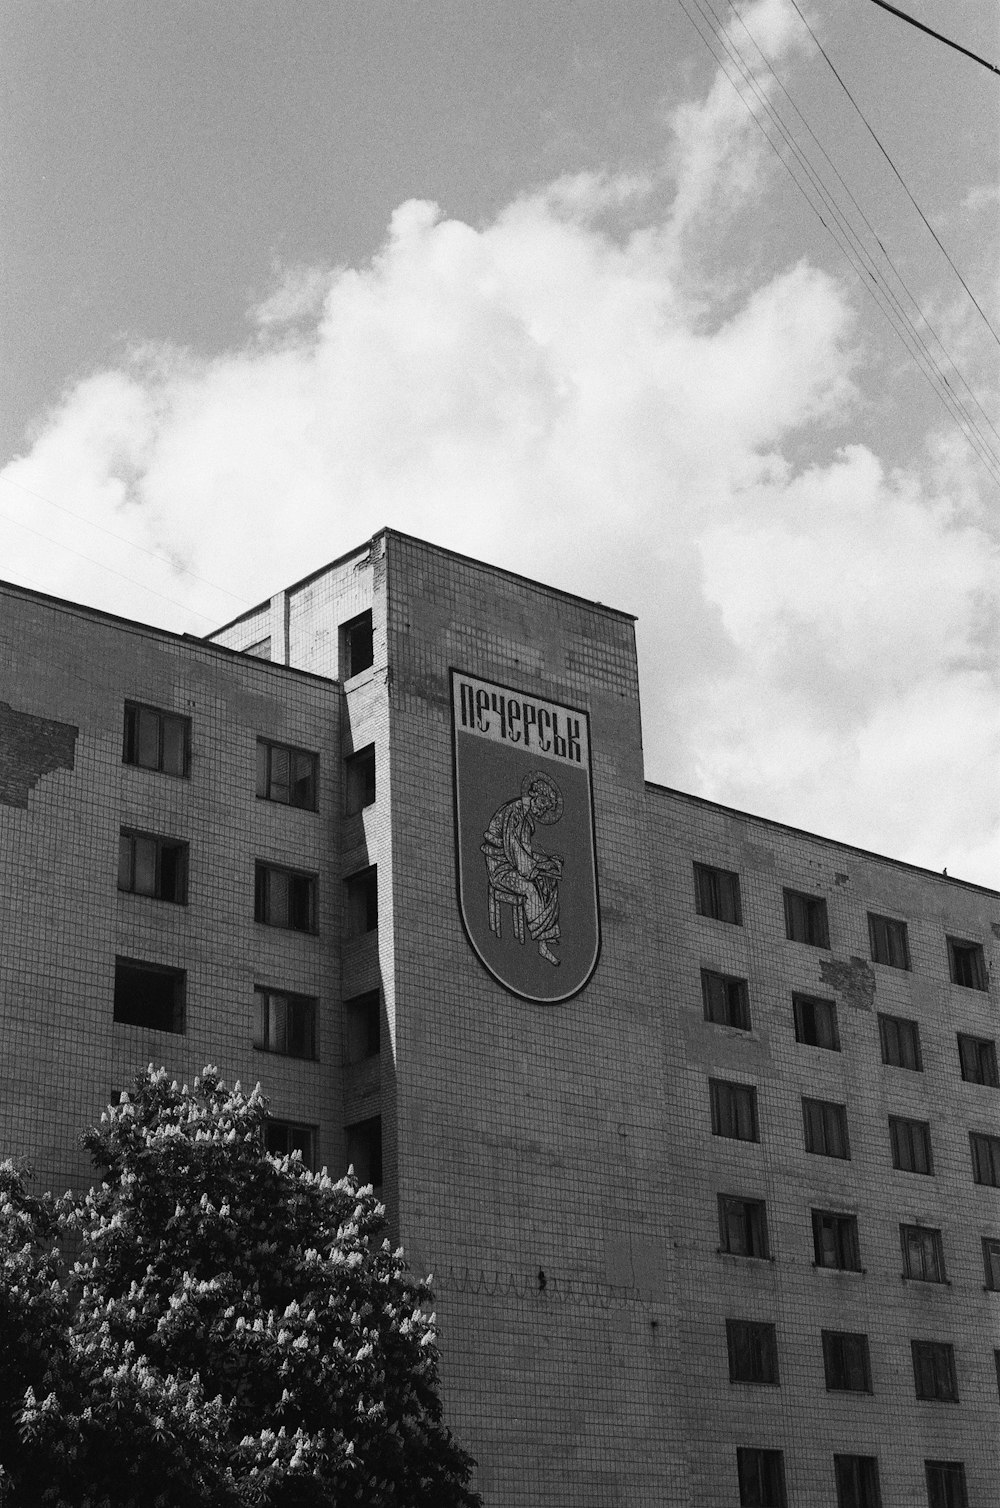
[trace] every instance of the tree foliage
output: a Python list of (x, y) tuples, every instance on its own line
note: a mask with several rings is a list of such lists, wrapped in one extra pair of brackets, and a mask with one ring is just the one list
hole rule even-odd
[(297, 1155), (279, 1159), (262, 1151), (266, 1105), (259, 1091), (228, 1090), (211, 1067), (188, 1090), (151, 1067), (84, 1138), (102, 1178), (84, 1197), (33, 1198), (12, 1163), (0, 1164), (0, 1505), (12, 1508), (321, 1508), (361, 1505), (371, 1508), (475, 1508), (479, 1501), (468, 1485), (472, 1463), (442, 1424), (430, 1289), (414, 1279), (384, 1236), (385, 1214), (369, 1188), (308, 1171)]

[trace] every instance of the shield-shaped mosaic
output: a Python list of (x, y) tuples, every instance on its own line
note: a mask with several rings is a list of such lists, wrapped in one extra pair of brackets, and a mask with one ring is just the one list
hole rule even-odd
[(512, 994), (541, 1005), (565, 1002), (583, 988), (596, 968), (601, 946), (592, 795), (589, 718), (586, 712), (451, 670), (457, 877), (460, 912), (469, 941), (487, 971)]

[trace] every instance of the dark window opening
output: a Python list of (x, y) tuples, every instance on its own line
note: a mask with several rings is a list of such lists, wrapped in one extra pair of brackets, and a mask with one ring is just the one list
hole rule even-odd
[(317, 1002), (314, 997), (283, 991), (257, 987), (255, 991), (257, 1007), (255, 1046), (262, 1050), (277, 1054), (313, 1060), (316, 1056), (316, 1028)]
[(846, 1107), (839, 1103), (803, 1098), (802, 1102), (805, 1144), (806, 1151), (813, 1154), (848, 1160), (850, 1156), (846, 1111)]
[(923, 1400), (958, 1403), (958, 1393), (953, 1346), (949, 1343), (930, 1341), (912, 1340), (911, 1345), (916, 1397)]
[(701, 864), (695, 862), (694, 869), (696, 896), (696, 906), (698, 914), (735, 925), (742, 925), (742, 919), (739, 877), (736, 873)]
[(955, 1461), (937, 1461), (925, 1460), (925, 1467), (929, 1508), (968, 1508), (964, 1463)]
[(738, 1476), (741, 1508), (787, 1508), (783, 1460), (783, 1451), (777, 1450), (739, 1447), (737, 1451)]
[(983, 1237), (982, 1244), (986, 1290), (1000, 1292), (1000, 1238)]
[(353, 1166), (359, 1184), (371, 1184), (377, 1188), (383, 1183), (382, 1146), (382, 1130), (381, 1117), (375, 1116), (345, 1127), (346, 1154), (348, 1166)]
[(946, 1278), (941, 1231), (936, 1229), (915, 1225), (900, 1224), (900, 1235), (904, 1277), (920, 1281), (944, 1283)]
[(187, 776), (189, 772), (190, 719), (141, 704), (126, 702), (124, 716), (123, 763), (177, 776)]
[(747, 980), (703, 969), (701, 973), (705, 1020), (745, 1031), (751, 1028)]
[(784, 902), (786, 933), (787, 939), (824, 949), (830, 948), (826, 899), (786, 889), (784, 893)]
[(345, 803), (346, 815), (351, 816), (356, 814), (374, 803), (376, 798), (376, 778), (375, 745), (371, 744), (347, 757), (344, 761), (345, 779)]
[(910, 964), (906, 922), (869, 913), (868, 919), (872, 960), (899, 969), (909, 970)]
[(164, 967), (118, 956), (116, 960), (113, 1020), (120, 1023), (173, 1033), (182, 1033), (184, 1029), (185, 985), (186, 974), (183, 970)]
[(266, 864), (258, 861), (255, 867), (255, 920), (266, 925), (310, 933), (316, 932), (316, 877)]
[(372, 613), (370, 609), (343, 625), (341, 630), (343, 655), (344, 679), (349, 679), (372, 666), (374, 659)]
[(893, 1167), (898, 1170), (929, 1176), (933, 1175), (933, 1167), (929, 1123), (890, 1115), (889, 1124)]
[(833, 1051), (840, 1051), (840, 1046), (836, 1005), (832, 1000), (796, 994), (793, 998), (793, 1011), (796, 1042), (815, 1046)]
[(958, 1034), (958, 1044), (961, 1067), (961, 1076), (965, 1081), (995, 1088), (1000, 1086), (995, 1042), (991, 1039), (980, 1038), (965, 1034)]
[(308, 810), (317, 810), (317, 794), (318, 755), (309, 751), (261, 739), (257, 739), (256, 794), (257, 798)]
[(727, 1319), (726, 1325), (730, 1383), (779, 1384), (777, 1347), (775, 1324), (733, 1319)]
[(949, 958), (950, 977), (954, 984), (985, 992), (988, 988), (988, 983), (983, 946), (979, 943), (949, 937), (947, 941)]
[(308, 1169), (314, 1169), (316, 1161), (316, 1130), (315, 1126), (269, 1117), (265, 1127), (265, 1148), (267, 1153), (280, 1158), (299, 1152), (303, 1163)]
[(826, 1387), (828, 1391), (839, 1391), (868, 1393), (872, 1391), (868, 1337), (863, 1333), (822, 1330), (821, 1335), (823, 1352)]
[(918, 1072), (922, 1069), (918, 1022), (910, 1019), (880, 1013), (878, 1017), (882, 1060), (884, 1064)]
[(374, 990), (344, 1001), (344, 1059), (347, 1064), (354, 1064), (380, 1055), (380, 1043), (381, 996), (379, 990)]
[(769, 1257), (769, 1249), (765, 1201), (720, 1194), (718, 1198), (720, 1249), (724, 1253), (748, 1257), (765, 1259)]
[(814, 1249), (814, 1259), (817, 1266), (831, 1269), (861, 1271), (857, 1216), (852, 1214), (813, 1209), (812, 1218)]
[(378, 901), (377, 866), (372, 866), (347, 878), (345, 882), (346, 890), (347, 914), (346, 919), (348, 940), (375, 931), (378, 923)]
[(972, 1159), (974, 1181), (978, 1184), (992, 1186), (1000, 1186), (1000, 1137), (977, 1133), (970, 1133), (970, 1147)]
[(868, 1456), (834, 1454), (835, 1479), (837, 1490), (837, 1508), (881, 1508), (881, 1500), (877, 1457)]
[(118, 877), (119, 890), (179, 904), (187, 904), (188, 847), (186, 843), (149, 834), (122, 829), (120, 835)]
[(713, 1134), (722, 1137), (754, 1142), (758, 1140), (756, 1100), (756, 1091), (753, 1086), (721, 1080), (710, 1080), (710, 1096)]

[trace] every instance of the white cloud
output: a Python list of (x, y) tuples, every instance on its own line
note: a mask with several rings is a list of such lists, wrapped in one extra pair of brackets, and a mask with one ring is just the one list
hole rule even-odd
[[(291, 269), (259, 305), (246, 347), (209, 362), (164, 349), (139, 353), (129, 370), (104, 373), (74, 387), (45, 422), (31, 451), (0, 476), (0, 511), (9, 522), (5, 576), (141, 618), (201, 631), (388, 524), (639, 613), (648, 774), (733, 804), (990, 883), (999, 872), (996, 526), (959, 446), (941, 441), (904, 471), (889, 472), (867, 448), (825, 449), (824, 429), (849, 419), (861, 383), (858, 316), (842, 285), (802, 262), (741, 297), (714, 301), (690, 260), (691, 237), (765, 183), (764, 158), (740, 103), (724, 80), (673, 118), (671, 194), (652, 173), (579, 175), (520, 198), (489, 224), (472, 228), (417, 200), (399, 207), (379, 255), (359, 269)], [(791, 45), (787, 7), (765, 0), (743, 14), (772, 51)], [(83, 522), (53, 511), (19, 487), (69, 506)], [(60, 538), (76, 555), (50, 547), (23, 526)], [(155, 561), (95, 525), (169, 558)], [(179, 564), (215, 582), (233, 598), (193, 580)]]

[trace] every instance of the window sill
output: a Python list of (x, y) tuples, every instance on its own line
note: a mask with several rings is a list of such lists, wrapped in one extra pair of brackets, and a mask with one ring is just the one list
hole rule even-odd
[(295, 936), (310, 937), (317, 937), (319, 933), (317, 928), (304, 929), (286, 926), (277, 923), (264, 921), (255, 917), (255, 924), (267, 928), (272, 931)]
[(320, 1059), (317, 1053), (310, 1056), (291, 1053), (285, 1053), (254, 1043), (252, 1047), (254, 1051), (270, 1058), (274, 1058), (301, 1063), (318, 1063)]
[(820, 1272), (825, 1272), (841, 1276), (851, 1276), (857, 1278), (864, 1277), (867, 1273), (867, 1269), (863, 1267), (856, 1268), (838, 1267), (832, 1267), (813, 1261), (812, 1266), (815, 1271)]

